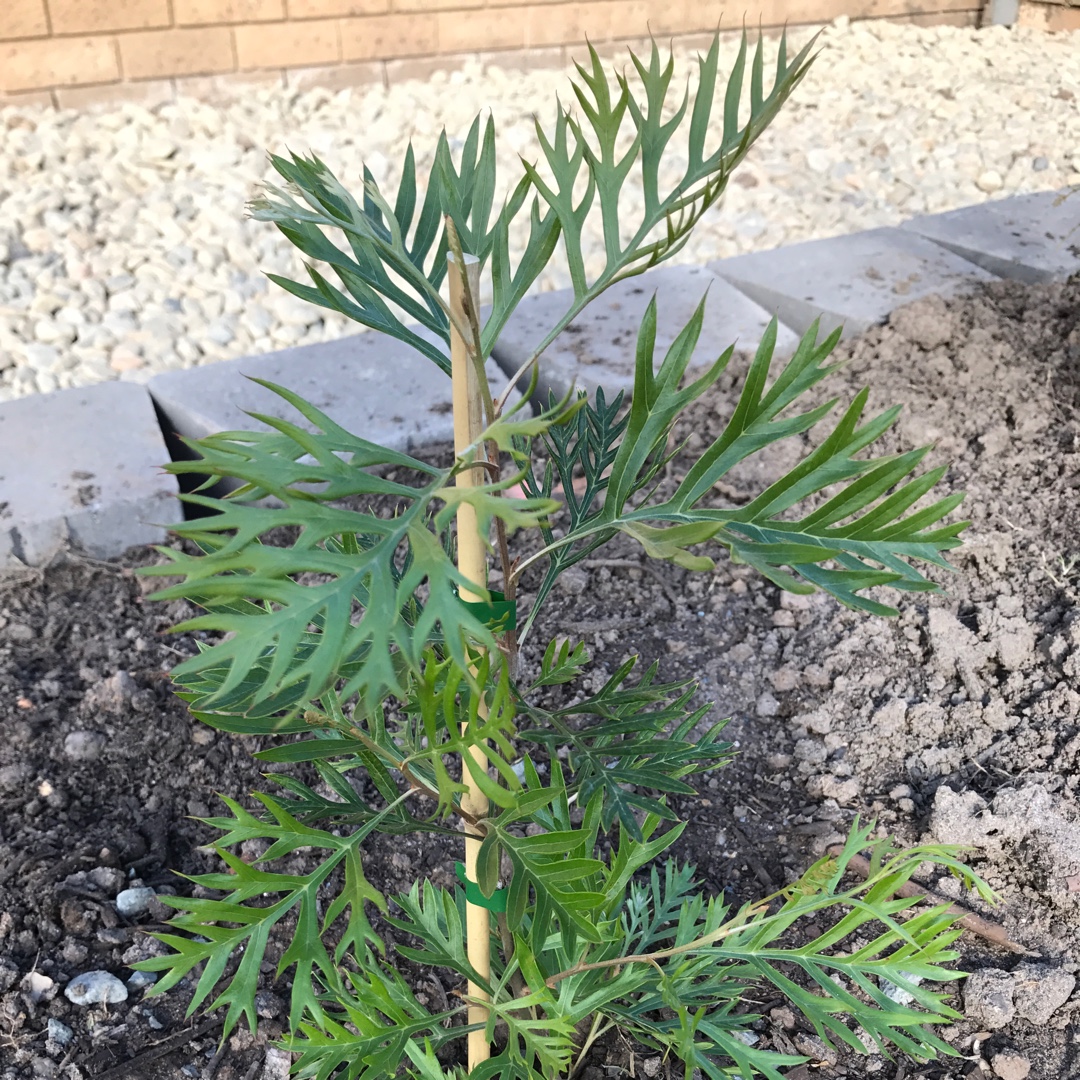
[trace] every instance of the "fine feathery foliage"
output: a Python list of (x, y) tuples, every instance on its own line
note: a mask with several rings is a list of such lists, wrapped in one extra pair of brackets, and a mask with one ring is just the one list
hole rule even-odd
[[(250, 808), (226, 798), (227, 816), (208, 819), (225, 871), (193, 878), (200, 895), (163, 898), (179, 912), (161, 938), (173, 951), (136, 965), (162, 974), (153, 994), (193, 980), (192, 1008), (225, 1009), (224, 1034), (256, 1019), (256, 986), (271, 941), (292, 987), (288, 1040), (296, 1077), (342, 1080), (568, 1077), (611, 1028), (713, 1080), (780, 1076), (802, 1059), (757, 1046), (752, 988), (763, 983), (789, 999), (825, 1043), (926, 1057), (952, 1051), (928, 1026), (955, 1018), (939, 985), (954, 979), (956, 915), (897, 895), (922, 863), (934, 863), (986, 893), (952, 850), (931, 845), (902, 853), (857, 821), (844, 848), (771, 897), (737, 907), (705, 892), (690, 869), (664, 854), (683, 832), (677, 801), (733, 755), (693, 683), (668, 683), (630, 658), (602, 683), (579, 686), (590, 660), (582, 643), (552, 640), (531, 672), (517, 658), (558, 576), (621, 533), (649, 557), (705, 573), (721, 551), (791, 592), (824, 591), (855, 610), (893, 614), (875, 590), (927, 591), (964, 524), (945, 523), (961, 497), (932, 498), (943, 468), (921, 469), (928, 450), (875, 454), (898, 409), (865, 418), (867, 394), (810, 405), (806, 395), (830, 375), (837, 337), (810, 328), (789, 360), (775, 361), (776, 322), (764, 334), (722, 433), (676, 463), (675, 424), (718, 385), (734, 351), (687, 375), (702, 329), (704, 301), (662, 357), (656, 355), (658, 308), (650, 302), (640, 326), (631, 398), (575, 395), (533, 411), (528, 396), (506, 414), (488, 391), (482, 369), (511, 313), (560, 246), (571, 275), (566, 310), (538, 345), (537, 354), (604, 288), (676, 254), (812, 61), (810, 44), (789, 61), (781, 40), (767, 94), (763, 41), (749, 54), (745, 34), (728, 78), (719, 79), (719, 36), (698, 63), (695, 92), (671, 95), (675, 64), (656, 48), (611, 80), (593, 49), (552, 129), (536, 126), (543, 162), (527, 162), (497, 211), (494, 121), (476, 121), (456, 158), (443, 135), (422, 194), (411, 146), (392, 201), (367, 171), (356, 199), (317, 158), (272, 158), (286, 184), (253, 206), (308, 257), (311, 285), (275, 278), (288, 291), (404, 341), (447, 372), (452, 332), (467, 343), (485, 401), (484, 433), (445, 468), (371, 443), (283, 387), (263, 383), (296, 410), (294, 422), (252, 413), (264, 428), (192, 441), (193, 458), (169, 467), (206, 481), (185, 499), (202, 514), (175, 529), (187, 543), (146, 573), (177, 579), (154, 596), (195, 602), (203, 611), (177, 628), (195, 633), (199, 649), (172, 672), (195, 717), (226, 732), (264, 737), (258, 759), (285, 767)], [(393, 896), (364, 873), (365, 845), (375, 834), (461, 836), (479, 840), (474, 879), (452, 889), (425, 878)], [(801, 461), (742, 506), (722, 506), (716, 487), (737, 464), (780, 440), (808, 438)], [(507, 605), (457, 569), (455, 517), (471, 506), (480, 538), (500, 560)], [(490, 278), (494, 302), (481, 326), (475, 302), (454, 315), (441, 294), (449, 256), (475, 255)], [(490, 973), (470, 961), (467, 912), (491, 908)], [(590, 214), (599, 216), (606, 254), (602, 271), (587, 273), (582, 234)], [(678, 144), (686, 172), (670, 191), (660, 189), (660, 162)], [(483, 1030), (492, 1056), (467, 1068), (461, 1050), (468, 1032)], [(631, 175), (644, 193), (638, 220), (620, 215), (619, 195)], [(514, 625), (512, 603), (527, 585), (533, 592), (528, 615)], [(469, 1015), (469, 983), (487, 997), (479, 1021)], [(870, 874), (853, 884), (848, 867), (867, 852)]]

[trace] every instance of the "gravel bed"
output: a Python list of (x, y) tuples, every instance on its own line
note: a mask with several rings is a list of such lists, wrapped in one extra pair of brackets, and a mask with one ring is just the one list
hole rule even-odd
[[(339, 92), (257, 89), (223, 106), (184, 100), (151, 109), (128, 105), (91, 113), (26, 107), (0, 109), (0, 400), (110, 379), (144, 380), (158, 372), (340, 337), (358, 327), (286, 296), (263, 279), (264, 270), (302, 274), (299, 259), (274, 227), (244, 219), (244, 203), (270, 173), (266, 150), (313, 149), (347, 182), (355, 183), (365, 158), (377, 178), (390, 183), (411, 135), (424, 173), (439, 129), (463, 137), (474, 114), (493, 103), (501, 147), (500, 174), (507, 182), (519, 174), (515, 154), (536, 155), (532, 114), (550, 118), (555, 94), (569, 97), (565, 71), (510, 71), (477, 65), (427, 81)], [(795, 96), (734, 178), (723, 206), (708, 217), (679, 259), (696, 262), (884, 225), (989, 199), (1080, 183), (1080, 35), (840, 21), (824, 29), (822, 55)], [(536, 284), (541, 291), (569, 284), (555, 267)], [(791, 35), (795, 45), (810, 34), (804, 27)], [(668, 171), (673, 179), (681, 163), (673, 154)]]

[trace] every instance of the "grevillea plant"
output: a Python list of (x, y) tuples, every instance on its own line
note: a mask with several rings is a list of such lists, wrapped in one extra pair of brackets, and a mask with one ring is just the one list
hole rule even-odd
[[(790, 360), (774, 365), (775, 324), (764, 334), (722, 435), (674, 462), (668, 438), (681, 414), (715, 387), (734, 350), (687, 375), (703, 323), (700, 307), (662, 358), (655, 355), (656, 302), (640, 324), (632, 397), (575, 395), (538, 406), (490, 393), (484, 367), (517, 304), (558, 251), (570, 270), (566, 312), (536, 345), (536, 357), (598, 293), (676, 254), (812, 62), (809, 44), (790, 60), (781, 40), (767, 94), (763, 42), (749, 53), (745, 35), (730, 75), (719, 80), (719, 39), (698, 62), (694, 89), (672, 94), (674, 65), (657, 49), (610, 77), (594, 50), (550, 128), (536, 124), (542, 163), (522, 162), (522, 174), (496, 209), (495, 125), (477, 119), (456, 157), (443, 135), (422, 193), (411, 147), (392, 203), (368, 171), (356, 199), (316, 157), (272, 158), (285, 183), (252, 206), (310, 259), (308, 284), (275, 278), (287, 291), (412, 345), (454, 382), (456, 458), (446, 467), (380, 446), (346, 429), (284, 387), (269, 386), (296, 410), (296, 422), (255, 415), (265, 428), (205, 437), (171, 470), (210, 478), (186, 500), (204, 513), (175, 530), (190, 544), (148, 572), (183, 579), (155, 594), (204, 609), (180, 628), (210, 638), (172, 673), (195, 717), (222, 731), (265, 737), (260, 761), (308, 765), (269, 776), (278, 790), (209, 820), (225, 870), (195, 878), (198, 896), (162, 897), (179, 912), (161, 939), (173, 950), (136, 966), (163, 973), (154, 994), (193, 976), (192, 1008), (223, 1008), (225, 1036), (243, 1019), (256, 1025), (255, 991), (272, 931), (286, 942), (276, 969), (292, 985), (287, 1044), (297, 1077), (550, 1080), (570, 1076), (611, 1029), (707, 1078), (773, 1077), (802, 1059), (754, 1045), (756, 983), (785, 995), (824, 1041), (927, 1057), (950, 1050), (930, 1026), (956, 1017), (936, 983), (954, 979), (956, 916), (899, 894), (923, 860), (941, 865), (983, 888), (947, 847), (898, 850), (858, 823), (843, 848), (773, 896), (737, 907), (703, 890), (692, 869), (664, 856), (685, 828), (675, 810), (697, 777), (728, 762), (732, 751), (690, 683), (667, 683), (628, 660), (598, 688), (579, 685), (590, 660), (582, 643), (553, 640), (526, 665), (518, 658), (559, 575), (621, 533), (651, 557), (707, 573), (717, 548), (797, 594), (822, 589), (850, 608), (891, 613), (868, 589), (933, 590), (921, 567), (941, 567), (964, 525), (942, 523), (960, 497), (925, 501), (944, 470), (919, 471), (926, 449), (878, 457), (869, 449), (894, 421), (897, 409), (863, 420), (866, 392), (856, 396), (795, 467), (742, 506), (723, 506), (716, 484), (748, 455), (826, 424), (835, 403), (799, 407), (800, 398), (829, 375), (837, 336), (808, 331)], [(456, 888), (423, 878), (393, 896), (365, 874), (365, 842), (374, 834), (425, 834), (442, 850), (465, 839)], [(590, 271), (583, 226), (596, 213), (602, 222), (604, 268)], [(619, 208), (628, 177), (644, 195), (632, 221)], [(660, 184), (663, 161), (686, 167), (670, 191)], [(491, 308), (480, 320), (480, 275), (488, 274)], [(870, 857), (865, 880), (847, 875), (858, 853)], [(234, 484), (227, 498), (207, 493), (221, 479)], [(499, 576), (499, 593), (488, 589), (488, 562)], [(435, 1010), (418, 986), (438, 987)]]

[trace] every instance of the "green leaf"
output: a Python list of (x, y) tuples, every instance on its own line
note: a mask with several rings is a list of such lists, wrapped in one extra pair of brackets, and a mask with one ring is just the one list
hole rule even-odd
[[(616, 71), (613, 86), (593, 46), (589, 46), (589, 65), (576, 64), (579, 81), (571, 82), (581, 119), (559, 105), (552, 127), (536, 122), (536, 132), (551, 180), (549, 184), (534, 163), (522, 160), (528, 181), (559, 225), (574, 295), (565, 312), (534, 346), (533, 357), (538, 357), (574, 318), (610, 285), (659, 264), (681, 250), (697, 222), (721, 198), (730, 175), (810, 68), (814, 38), (788, 64), (784, 39), (778, 52), (774, 82), (768, 96), (764, 96), (762, 44), (759, 36), (752, 76), (751, 111), (744, 124), (739, 122), (738, 105), (744, 81), (746, 46), (745, 32), (738, 59), (728, 79), (723, 110), (723, 135), (718, 148), (705, 148), (715, 104), (719, 48), (718, 32), (707, 55), (698, 59), (697, 86), (692, 95), (684, 89), (680, 100), (669, 100), (674, 64), (671, 53), (664, 64), (654, 40), (647, 61), (630, 52), (637, 80)], [(583, 232), (591, 213), (598, 211), (604, 238), (605, 266), (591, 281), (585, 270)], [(627, 179), (639, 169), (644, 201), (641, 216), (629, 222), (618, 206)], [(677, 155), (688, 162), (683, 175), (667, 193), (659, 190), (660, 163)], [(689, 124), (684, 125), (689, 95), (695, 100)], [(685, 131), (685, 148), (674, 145), (676, 132)]]
[(334, 1015), (327, 1014), (318, 1026), (306, 1022), (284, 1045), (298, 1055), (291, 1073), (302, 1080), (379, 1080), (396, 1075), (405, 1059), (421, 1064), (420, 1076), (430, 1077), (430, 1059), (434, 1052), (460, 1036), (464, 1028), (450, 1026), (460, 1009), (429, 1013), (418, 1001), (402, 976), (386, 966), (373, 963), (360, 972), (347, 971), (334, 993)]
[[(488, 356), (500, 330), (549, 260), (559, 236), (559, 222), (552, 212), (543, 213), (525, 177), (514, 187), (505, 204), (493, 215), (497, 183), (494, 121), (475, 118), (455, 164), (445, 132), (440, 135), (419, 214), (415, 157), (411, 144), (406, 151), (398, 193), (392, 207), (372, 174), (365, 168), (362, 201), (354, 199), (324, 162), (312, 155), (271, 156), (271, 164), (288, 185), (286, 189), (271, 185), (249, 207), (255, 220), (272, 221), (301, 253), (331, 269), (341, 285), (337, 287), (312, 265), (307, 268), (315, 287), (273, 274), (270, 280), (297, 296), (410, 344), (449, 374), (449, 310), (439, 294), (450, 248), (443, 217), (449, 216), (465, 250), (492, 267), (493, 307), (481, 338), (483, 358)], [(516, 238), (527, 231), (527, 241), (514, 266), (510, 258), (511, 231)], [(413, 320), (421, 329), (403, 321), (398, 312)]]
[[(633, 399), (623, 429), (604, 428), (604, 458), (617, 446), (606, 481), (602, 508), (573, 514), (563, 537), (546, 532), (547, 548), (525, 562), (549, 559), (541, 594), (567, 566), (619, 530), (641, 543), (648, 554), (696, 570), (712, 566), (709, 556), (689, 550), (708, 541), (726, 545), (735, 561), (747, 563), (782, 588), (805, 593), (820, 587), (848, 606), (888, 616), (895, 610), (862, 594), (882, 584), (906, 591), (937, 590), (916, 564), (949, 567), (942, 553), (957, 545), (966, 521), (940, 527), (940, 520), (955, 509), (961, 498), (953, 495), (909, 512), (945, 474), (943, 468), (915, 474), (929, 448), (883, 457), (861, 455), (896, 422), (898, 408), (862, 422), (868, 391), (860, 392), (826, 435), (802, 461), (746, 505), (727, 510), (708, 505), (707, 498), (733, 466), (772, 443), (805, 432), (825, 418), (836, 402), (791, 413), (797, 399), (836, 369), (825, 362), (840, 336), (838, 331), (819, 344), (815, 323), (778, 375), (769, 383), (776, 332), (775, 319), (763, 338), (747, 374), (735, 411), (722, 432), (701, 452), (671, 494), (659, 501), (653, 498), (657, 473), (669, 460), (668, 441), (676, 419), (715, 384), (731, 357), (731, 349), (684, 387), (683, 378), (702, 326), (703, 306), (697, 310), (656, 369), (653, 357), (656, 317), (655, 300), (646, 311), (639, 334)], [(580, 421), (572, 447), (549, 435), (548, 446), (564, 478), (582, 458), (581, 443), (604, 417), (598, 408)], [(525, 491), (542, 494), (551, 491), (551, 477), (541, 483), (532, 477)], [(796, 516), (801, 503), (813, 502)]]
[(490, 992), (492, 988), (488, 980), (480, 976), (469, 962), (464, 941), (464, 904), (453, 894), (425, 880), (421, 891), (420, 883), (414, 883), (409, 893), (394, 897), (394, 903), (401, 909), (402, 915), (386, 915), (387, 920), (392, 926), (421, 940), (423, 949), (400, 944), (395, 945), (396, 950), (409, 959), (424, 965), (445, 967)]
[(518, 732), (521, 739), (545, 745), (553, 756), (564, 746), (568, 748), (567, 765), (571, 775), (569, 786), (586, 805), (599, 798), (602, 828), (609, 831), (615, 821), (637, 842), (644, 838), (637, 816), (642, 812), (670, 821), (676, 818), (661, 800), (645, 791), (691, 794), (695, 791), (682, 777), (722, 766), (731, 759), (731, 745), (717, 739), (725, 724), (715, 724), (703, 735), (695, 732), (710, 707), (687, 708), (696, 688), (690, 683), (655, 684), (658, 665), (654, 663), (634, 686), (627, 683), (637, 661), (633, 657), (621, 665), (598, 692), (571, 706), (551, 711), (526, 703), (521, 708), (535, 724)]
[[(549, 509), (495, 496), (501, 484), (447, 490), (452, 470), (442, 470), (351, 435), (309, 403), (274, 384), (262, 383), (294, 406), (315, 432), (281, 420), (262, 418), (275, 432), (226, 433), (191, 443), (199, 458), (170, 465), (170, 471), (242, 479), (247, 485), (227, 500), (189, 494), (187, 500), (216, 513), (175, 527), (176, 533), (202, 546), (201, 557), (163, 548), (171, 562), (144, 572), (185, 579), (154, 594), (157, 599), (188, 598), (208, 609), (177, 629), (233, 635), (179, 664), (173, 673), (203, 714), (220, 713), (219, 722), (230, 729), (265, 730), (279, 723), (264, 720), (270, 709), (292, 709), (319, 698), (340, 679), (343, 700), (358, 693), (366, 710), (374, 713), (388, 693), (405, 698), (408, 673), (418, 673), (427, 643), (436, 637), (462, 670), (467, 668), (470, 645), (495, 646), (493, 631), (457, 597), (458, 588), (477, 588), (461, 576), (447, 552), (451, 514), (435, 512), (438, 499), (471, 500), (485, 518), (497, 516), (512, 526), (530, 522)], [(343, 507), (338, 499), (382, 495), (397, 498), (399, 511), (392, 519)], [(394, 466), (421, 479), (416, 488), (367, 471), (378, 466)], [(289, 526), (302, 530), (290, 548), (262, 542), (270, 531)], [(253, 506), (238, 500), (272, 496), (280, 506)], [(287, 718), (285, 729), (298, 730), (297, 722)], [(351, 537), (348, 550), (339, 538)]]
[(579, 642), (571, 648), (570, 639), (553, 639), (549, 644), (542, 659), (540, 675), (532, 684), (526, 694), (530, 693), (541, 687), (568, 683), (579, 677), (589, 659), (583, 642)]
[[(221, 981), (225, 985), (207, 1006), (211, 1010), (227, 1005), (223, 1038), (245, 1017), (252, 1032), (256, 1027), (255, 995), (270, 931), (290, 913), (297, 914), (289, 945), (278, 963), (278, 975), (294, 967), (290, 1022), (295, 1028), (307, 1014), (318, 1024), (326, 1018), (312, 983), (319, 976), (332, 986), (338, 985), (338, 965), (326, 951), (323, 938), (329, 926), (345, 917), (340, 949), (351, 948), (362, 958), (372, 946), (383, 949), (363, 910), (367, 901), (385, 910), (386, 901), (365, 879), (357, 847), (378, 824), (371, 820), (345, 838), (303, 825), (267, 794), (255, 793), (275, 823), (258, 820), (231, 799), (224, 800), (234, 816), (205, 820), (226, 832), (215, 847), (231, 873), (201, 875), (191, 879), (196, 885), (225, 892), (223, 899), (165, 896), (164, 901), (181, 912), (169, 924), (196, 937), (167, 934), (153, 935), (176, 951), (135, 964), (141, 970), (166, 972), (147, 994), (163, 994), (200, 963), (204, 965), (186, 1014), (190, 1015), (206, 1001)], [(310, 875), (289, 875), (258, 869), (225, 849), (249, 839), (273, 839), (273, 844), (258, 862), (267, 863), (305, 846), (332, 852)], [(319, 891), (340, 863), (345, 862), (344, 885), (320, 922)], [(282, 898), (265, 906), (249, 906), (248, 900), (278, 894)], [(231, 956), (240, 955), (239, 964), (230, 976), (225, 971)]]

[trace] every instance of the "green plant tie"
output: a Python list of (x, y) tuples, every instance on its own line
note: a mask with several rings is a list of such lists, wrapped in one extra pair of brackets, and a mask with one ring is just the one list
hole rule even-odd
[(501, 631), (511, 631), (517, 629), (517, 600), (507, 600), (504, 593), (494, 590), (489, 590), (491, 601), (462, 601), (471, 611), (490, 625)]
[(467, 900), (471, 904), (498, 913), (506, 912), (507, 906), (507, 889), (503, 888), (496, 889), (490, 898), (485, 897), (478, 884), (469, 880), (466, 875), (465, 868), (461, 861), (455, 864), (456, 875), (460, 883), (464, 886)]

